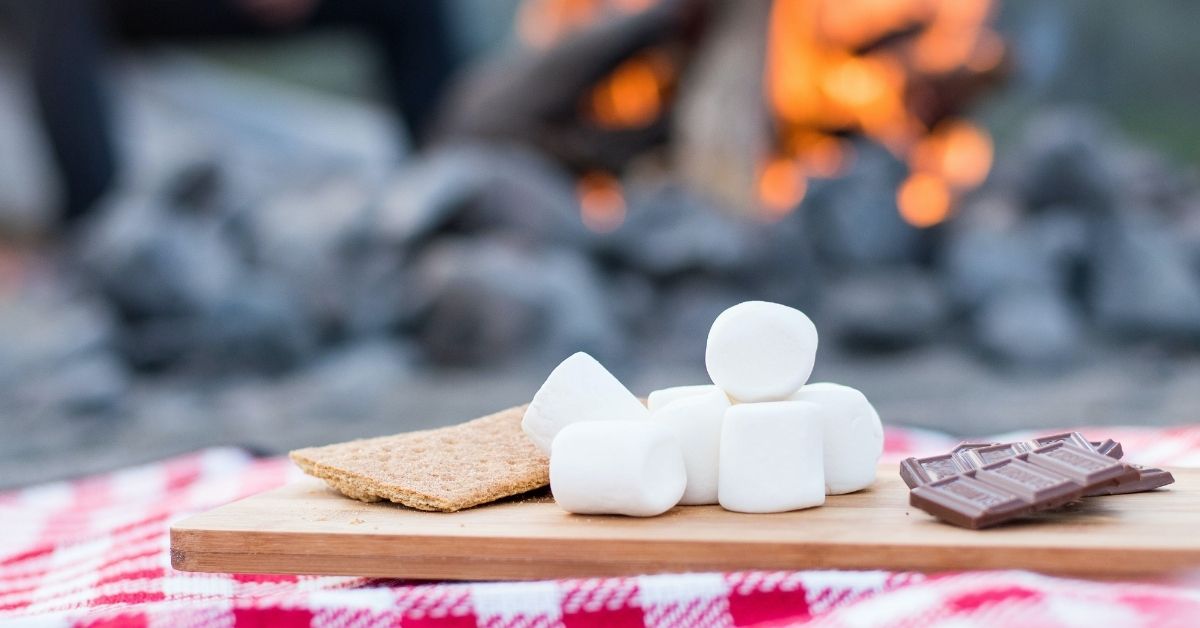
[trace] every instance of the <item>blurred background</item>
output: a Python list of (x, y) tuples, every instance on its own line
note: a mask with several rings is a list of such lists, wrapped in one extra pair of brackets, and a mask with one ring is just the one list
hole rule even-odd
[(1200, 4), (1189, 2), (922, 0), (357, 0), (0, 0), (0, 488), (132, 464), (214, 444), (237, 444), (267, 452), (456, 422), (528, 400), (552, 366), (574, 350), (589, 350), (640, 395), (660, 386), (702, 383), (705, 334), (717, 312), (744, 299), (766, 299), (801, 307), (823, 333), (815, 377), (862, 388), (887, 422), (971, 435), (1033, 427), (1194, 422), (1200, 398), (1200, 90), (1195, 89), (1200, 49), (1193, 45)]

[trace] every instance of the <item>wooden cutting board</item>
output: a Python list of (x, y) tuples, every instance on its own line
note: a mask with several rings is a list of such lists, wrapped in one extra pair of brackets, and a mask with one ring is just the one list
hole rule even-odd
[(971, 531), (942, 524), (908, 505), (908, 493), (893, 464), (880, 466), (878, 483), (869, 491), (829, 498), (824, 507), (783, 514), (751, 515), (728, 512), (716, 507), (679, 507), (660, 517), (644, 519), (566, 514), (546, 496), (520, 499), (449, 514), (421, 512), (390, 504), (367, 504), (344, 498), (316, 480), (307, 480), (251, 497), (181, 521), (171, 528), (172, 565), (186, 571), (349, 575), (428, 579), (499, 580), (741, 569), (878, 569), (927, 571), (1014, 568), (1098, 578), (1158, 575), (1200, 567), (1200, 470), (1175, 470), (1176, 484), (1152, 493), (1090, 498), (1068, 509), (989, 530)]

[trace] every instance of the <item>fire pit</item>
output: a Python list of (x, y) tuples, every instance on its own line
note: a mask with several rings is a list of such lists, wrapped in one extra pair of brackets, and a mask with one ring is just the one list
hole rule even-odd
[[(1193, 171), (1129, 140), (1093, 106), (1042, 107), (993, 141), (986, 106), (1025, 88), (1021, 73), (1037, 51), (999, 26), (995, 2), (759, 2), (529, 0), (516, 15), (519, 49), (477, 60), (447, 98), (437, 143), (379, 175), (309, 154), (257, 157), (221, 150), (153, 186), (123, 188), (111, 196), (66, 261), (4, 264), (7, 369), (0, 369), (10, 423), (31, 440), (11, 445), (15, 456), (57, 451), (64, 466), (95, 435), (126, 416), (123, 431), (155, 441), (145, 451), (180, 450), (228, 436), (259, 443), (286, 419), (328, 431), (331, 416), (385, 426), (395, 403), (421, 409), (431, 425), (518, 402), (532, 392), (542, 368), (583, 349), (628, 373), (638, 390), (689, 380), (702, 364), (695, 339), (722, 309), (746, 299), (766, 299), (803, 308), (821, 325), (827, 376), (862, 382), (888, 417), (963, 432), (991, 432), (1037, 424), (1189, 420), (1200, 328), (1200, 194)], [(450, 408), (430, 398), (461, 388), (482, 391)], [(30, 334), (31, 320), (54, 333)]]

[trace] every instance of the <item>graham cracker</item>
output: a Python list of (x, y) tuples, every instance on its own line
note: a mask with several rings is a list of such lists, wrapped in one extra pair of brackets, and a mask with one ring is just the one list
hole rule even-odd
[(453, 512), (546, 486), (549, 482), (548, 460), (524, 434), (520, 425), (526, 406), (520, 406), (454, 426), (353, 441), (292, 451), (289, 456), (305, 473), (324, 480), (332, 487), (348, 497), (368, 502), (387, 500), (420, 510)]

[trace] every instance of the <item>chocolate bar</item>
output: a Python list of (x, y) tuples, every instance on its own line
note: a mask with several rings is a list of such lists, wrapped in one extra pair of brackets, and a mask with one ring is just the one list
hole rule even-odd
[[(977, 469), (983, 464), (1009, 456), (1031, 451), (1043, 446), (1059, 442), (1069, 442), (1118, 460), (1124, 455), (1121, 444), (1111, 439), (1097, 442), (1088, 441), (1075, 431), (1009, 443), (964, 443), (956, 447), (951, 453), (923, 458), (909, 458), (901, 463), (900, 476), (910, 488), (929, 483), (948, 476)], [(1152, 490), (1173, 483), (1175, 478), (1168, 472), (1160, 469), (1129, 465), (1131, 470), (1116, 480), (1086, 492), (1084, 496), (1114, 495)], [(984, 457), (966, 452), (988, 449)]]
[(1092, 445), (1075, 432), (1029, 451), (1028, 446), (1035, 443), (1015, 443), (962, 447), (947, 455), (931, 457), (918, 462), (914, 459), (906, 460), (903, 468), (917, 483), (910, 493), (910, 504), (950, 523), (974, 529), (992, 526), (1032, 513), (1055, 508), (1079, 499), (1086, 493), (1118, 482), (1134, 482), (1140, 476), (1135, 469), (1109, 456), (1098, 453)]
[[(1040, 437), (1024, 441), (1015, 441), (1012, 445), (1026, 448), (1030, 451), (1039, 447), (1066, 440), (1079, 441), (1074, 437), (1079, 433), (1073, 432), (1064, 433)], [(1116, 459), (1121, 459), (1123, 455), (1123, 449), (1121, 444), (1111, 439), (1107, 439), (1103, 441), (1087, 441), (1093, 450)], [(965, 442), (957, 446), (953, 451), (955, 452), (966, 449), (978, 448), (1001, 444), (996, 442)]]
[(1130, 468), (1137, 473), (1135, 478), (1115, 481), (1107, 485), (1103, 485), (1085, 493), (1084, 497), (1126, 494), (1149, 491), (1174, 483), (1173, 475), (1168, 471), (1162, 469), (1133, 464), (1128, 464)]

